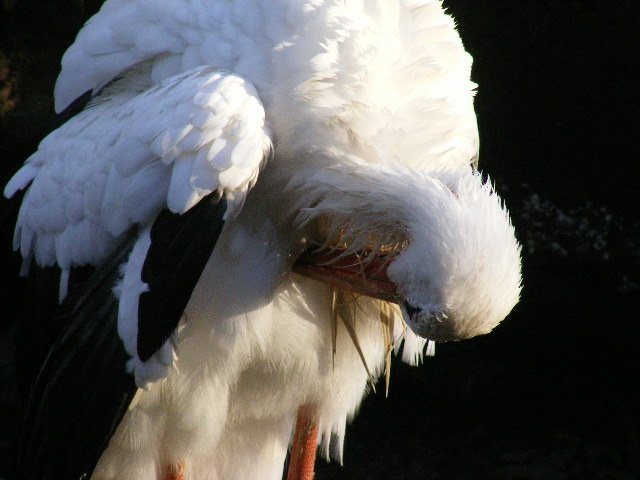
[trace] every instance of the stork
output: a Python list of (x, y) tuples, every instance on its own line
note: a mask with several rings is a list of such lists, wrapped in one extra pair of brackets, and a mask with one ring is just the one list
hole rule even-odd
[(311, 480), (316, 449), (341, 461), (346, 422), (353, 417), (370, 384), (388, 370), (390, 354), (401, 347), (403, 360), (417, 364), (427, 343), (458, 340), (490, 332), (517, 303), (521, 286), (520, 249), (502, 200), (476, 170), (478, 136), (470, 75), (472, 60), (439, 0), (108, 0), (82, 29), (64, 56), (55, 91), (55, 109), (80, 111), (47, 137), (5, 187), (6, 197), (25, 190), (13, 242), (23, 256), (23, 273), (58, 292), (59, 304), (49, 310), (57, 329), (45, 351), (31, 355), (43, 363), (33, 378), (19, 445), (18, 466), (22, 480), (74, 479), (119, 480), (281, 479), (288, 448), (292, 449), (288, 479)]

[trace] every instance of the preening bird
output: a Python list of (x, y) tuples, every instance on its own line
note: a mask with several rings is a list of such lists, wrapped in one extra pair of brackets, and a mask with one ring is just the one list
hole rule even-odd
[(55, 291), (58, 301), (25, 319), (23, 361), (39, 364), (22, 370), (31, 390), (20, 438), (18, 466), (22, 480), (68, 479), (127, 480), (281, 479), (288, 448), (292, 449), (288, 478), (311, 480), (316, 449), (341, 461), (346, 422), (354, 415), (371, 382), (387, 371), (390, 355), (401, 348), (403, 360), (417, 364), (427, 343), (464, 339), (491, 331), (517, 303), (521, 286), (520, 251), (507, 211), (489, 183), (475, 169), (478, 147), (471, 65), (452, 20), (438, 0), (107, 0), (81, 31), (64, 56), (55, 91), (56, 109), (78, 112), (46, 138), (4, 189), (8, 198), (25, 189), (15, 231), (15, 248), (21, 250), (34, 301)]

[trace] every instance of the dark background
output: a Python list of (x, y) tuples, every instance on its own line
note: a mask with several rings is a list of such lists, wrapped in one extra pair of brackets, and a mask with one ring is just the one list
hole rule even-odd
[[(549, 480), (574, 479), (625, 480), (640, 478), (640, 396), (636, 391), (640, 369), (640, 250), (639, 167), (640, 3), (636, 0), (449, 0), (444, 2), (457, 20), (463, 41), (475, 60), (474, 79), (480, 85), (476, 103), (481, 135), (481, 168), (493, 178), (511, 211), (523, 249), (524, 287), (521, 301), (506, 321), (490, 335), (461, 343), (438, 345), (436, 356), (417, 369), (394, 362), (389, 399), (382, 393), (370, 394), (346, 436), (345, 467), (320, 463), (317, 479), (461, 479)], [(52, 91), (61, 56), (85, 20), (100, 6), (98, 0), (5, 0), (0, 6), (0, 185), (5, 182), (53, 125)], [(0, 333), (0, 479), (12, 454), (11, 439), (17, 423), (17, 401), (12, 373), (15, 314), (20, 296), (16, 256), (9, 256), (5, 218), (10, 215), (11, 203), (0, 201), (1, 248)]]

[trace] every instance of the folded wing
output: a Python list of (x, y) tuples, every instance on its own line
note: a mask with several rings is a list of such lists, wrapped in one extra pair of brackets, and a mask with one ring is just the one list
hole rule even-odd
[[(137, 389), (166, 376), (175, 355), (170, 339), (225, 223), (240, 212), (245, 198), (272, 148), (262, 106), (252, 85), (235, 75), (201, 67), (173, 77), (148, 90), (137, 92), (135, 73), (111, 84), (82, 111), (43, 140), (38, 150), (8, 184), (4, 193), (11, 197), (17, 190), (27, 188), (17, 221), (14, 244), (23, 253), (25, 274), (33, 258), (37, 266), (31, 273), (38, 274), (43, 266), (60, 266), (60, 306), (54, 314), (64, 326), (56, 338), (32, 390), (22, 434), (20, 453), (21, 472), (24, 478), (74, 478), (91, 471)], [(72, 271), (89, 264), (96, 269), (87, 284), (74, 286)], [(50, 471), (52, 465), (60, 465), (60, 470)], [(69, 415), (58, 415), (63, 408)]]

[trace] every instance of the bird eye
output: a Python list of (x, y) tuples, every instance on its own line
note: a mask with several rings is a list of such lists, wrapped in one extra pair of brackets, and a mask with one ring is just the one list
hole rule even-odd
[(421, 312), (423, 310), (419, 307), (415, 306), (411, 304), (405, 300), (403, 303), (404, 303), (404, 307), (409, 317), (412, 318)]

